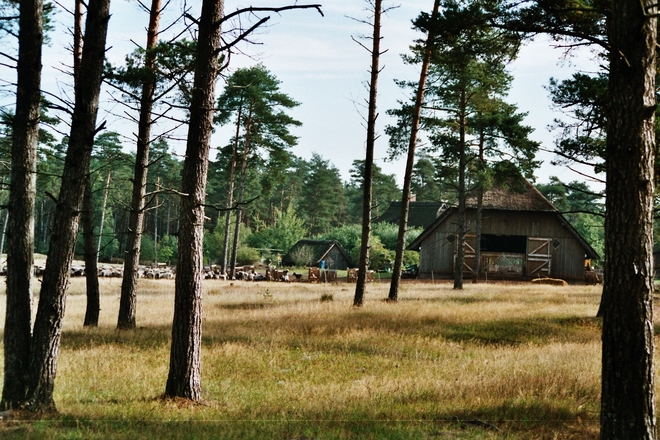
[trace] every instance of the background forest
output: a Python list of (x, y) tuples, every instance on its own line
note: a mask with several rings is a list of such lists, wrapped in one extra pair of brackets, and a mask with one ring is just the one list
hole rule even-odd
[[(240, 69), (232, 76), (220, 98), (216, 125), (234, 125), (240, 137), (229, 139), (227, 145), (217, 147), (209, 165), (204, 246), (205, 260), (210, 264), (220, 262), (227, 224), (224, 220), (230, 187), (233, 200), (242, 199), (242, 213), (237, 255), (237, 264), (250, 264), (279, 252), (287, 252), (300, 238), (337, 239), (356, 262), (359, 253), (364, 161), (355, 160), (348, 181), (342, 181), (340, 171), (327, 159), (315, 153), (309, 161), (296, 156), (288, 150), (298, 142), (288, 129), (301, 123), (286, 115), (286, 109), (300, 104), (279, 91), (279, 80), (261, 64), (252, 68)], [(99, 261), (120, 262), (125, 252), (135, 153), (118, 132), (104, 130), (95, 139), (91, 170), (94, 221), (101, 232), (98, 238)], [(160, 138), (151, 143), (151, 161), (149, 167), (141, 260), (145, 262), (159, 261), (172, 264), (176, 261), (180, 181), (183, 158), (173, 152), (166, 138)], [(57, 138), (57, 119), (43, 116), (47, 128), (41, 130), (39, 149), (35, 227), (35, 252), (46, 253), (51, 232), (49, 225), (55, 206), (67, 141), (66, 137)], [(604, 237), (602, 216), (591, 214), (601, 212), (600, 199), (585, 183), (574, 181), (567, 185), (554, 176), (549, 183), (538, 185), (538, 189), (557, 207), (601, 255)], [(456, 203), (456, 165), (438, 155), (426, 150), (416, 161), (411, 187), (417, 201)], [(384, 174), (379, 165), (374, 165), (372, 218), (377, 219), (392, 202), (401, 200), (401, 191), (394, 174)], [(372, 260), (377, 263), (393, 258), (396, 245), (397, 225), (377, 223), (373, 229)], [(238, 114), (241, 106), (235, 82), (256, 80), (253, 92), (260, 102), (261, 114), (254, 112), (250, 122)], [(4, 116), (0, 141), (3, 164), (9, 162), (11, 141), (11, 113)], [(416, 253), (406, 253), (406, 264), (416, 263)], [(409, 243), (422, 231), (413, 229), (406, 235)], [(81, 232), (76, 251), (80, 255), (84, 252)], [(10, 178), (6, 166), (0, 175), (4, 183)], [(235, 232), (235, 217), (231, 217), (230, 238)], [(5, 209), (0, 220), (4, 232), (7, 217)], [(248, 122), (250, 146), (245, 149)], [(388, 127), (391, 135), (397, 127)], [(7, 199), (9, 191), (4, 191), (3, 198)]]
[[(272, 258), (269, 250), (284, 252), (302, 238), (337, 239), (355, 261), (359, 248), (362, 201), (361, 161), (354, 161), (350, 181), (342, 181), (339, 170), (329, 161), (316, 153), (309, 161), (282, 150), (277, 158), (263, 158), (258, 151), (249, 154), (245, 178), (245, 204), (237, 264), (250, 264), (263, 257)], [(125, 250), (133, 170), (135, 157), (117, 132), (107, 131), (96, 138), (92, 164), (93, 197), (96, 223), (103, 226), (99, 242), (99, 259), (103, 262), (119, 262)], [(148, 187), (149, 196), (142, 242), (141, 259), (145, 262), (158, 261), (172, 264), (176, 261), (179, 206), (176, 190), (180, 185), (182, 159), (171, 151), (166, 140), (158, 140), (151, 145), (153, 161), (149, 168)], [(50, 234), (49, 221), (54, 210), (66, 142), (43, 130), (39, 151), (39, 166), (35, 228), (35, 253), (47, 253)], [(602, 255), (602, 218), (588, 213), (599, 209), (598, 200), (583, 182), (571, 182), (568, 186), (554, 177), (550, 183), (537, 185), (539, 189)], [(205, 258), (208, 263), (217, 263), (221, 255), (225, 228), (223, 210), (227, 197), (231, 158), (230, 147), (219, 149), (209, 166), (207, 220), (205, 224)], [(412, 189), (417, 201), (439, 201), (450, 203), (455, 202), (455, 191), (441, 179), (439, 161), (430, 156), (424, 156), (416, 161)], [(382, 214), (392, 201), (400, 200), (401, 189), (396, 184), (395, 176), (384, 174), (376, 164), (374, 174), (374, 219)], [(376, 223), (373, 233), (377, 239), (371, 244), (375, 262), (393, 258), (398, 228), (393, 224)], [(2, 135), (3, 161), (7, 160), (11, 132), (5, 123)], [(411, 242), (421, 231), (412, 229), (406, 237)], [(5, 231), (6, 211), (2, 211), (0, 227)], [(80, 235), (76, 253), (81, 255), (83, 243)], [(415, 263), (415, 254), (410, 254), (407, 264)], [(0, 179), (8, 180), (7, 169)]]

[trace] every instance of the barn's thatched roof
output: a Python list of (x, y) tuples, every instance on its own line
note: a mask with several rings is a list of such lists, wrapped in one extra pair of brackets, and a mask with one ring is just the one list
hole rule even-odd
[(320, 261), (325, 259), (332, 249), (336, 247), (345, 258), (348, 263), (351, 260), (347, 253), (338, 241), (334, 240), (321, 240), (301, 239), (282, 257), (282, 264), (288, 266), (294, 265), (295, 263), (291, 257), (293, 255), (299, 250), (305, 247), (305, 251), (310, 253), (313, 265), (318, 265)]
[[(483, 209), (491, 209), (516, 211), (557, 212), (557, 209), (528, 181), (524, 180), (524, 186), (520, 188), (499, 187), (495, 186), (484, 192), (482, 206)], [(477, 197), (475, 193), (466, 197), (466, 206), (469, 208), (477, 208)]]
[[(443, 203), (435, 202), (410, 201), (409, 204), (408, 225), (412, 227), (418, 227), (425, 228), (434, 222), (444, 207)], [(373, 220), (373, 223), (385, 222), (399, 225), (401, 214), (401, 201), (392, 201), (386, 211), (380, 216)]]

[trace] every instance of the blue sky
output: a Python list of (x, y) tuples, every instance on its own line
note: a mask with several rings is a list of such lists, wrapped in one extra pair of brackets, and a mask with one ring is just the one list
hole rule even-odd
[[(308, 160), (316, 152), (334, 164), (347, 181), (353, 160), (363, 159), (366, 136), (363, 120), (370, 57), (368, 53), (350, 38), (370, 33), (370, 28), (357, 20), (368, 20), (367, 3), (362, 0), (322, 2), (325, 17), (321, 17), (315, 10), (293, 10), (273, 15), (269, 23), (250, 39), (257, 44), (239, 46), (243, 53), (232, 58), (230, 70), (262, 62), (281, 82), (281, 89), (302, 104), (291, 113), (304, 124), (293, 132), (301, 139), (292, 152)], [(525, 123), (535, 128), (533, 138), (541, 142), (544, 148), (552, 149), (553, 137), (546, 127), (559, 115), (551, 110), (546, 86), (550, 77), (566, 78), (579, 69), (593, 72), (594, 64), (589, 53), (584, 52), (568, 61), (562, 61), (562, 50), (552, 47), (551, 42), (539, 40), (523, 49), (518, 60), (512, 64), (511, 71), (515, 78), (509, 101), (518, 105), (519, 109), (529, 113)], [(423, 10), (430, 10), (433, 0), (406, 0), (388, 12), (382, 22), (382, 48), (388, 50), (381, 58), (382, 72), (379, 79), (378, 107), (379, 111), (378, 130), (381, 135), (376, 146), (376, 160), (386, 173), (395, 174), (400, 183), (404, 169), (404, 161), (386, 162), (387, 139), (384, 133), (385, 125), (393, 121), (385, 114), (388, 109), (396, 107), (397, 100), (407, 98), (393, 79), (416, 80), (419, 74), (417, 67), (404, 65), (400, 57), (414, 40), (424, 36), (412, 30), (411, 21)], [(144, 45), (148, 15), (140, 11), (135, 1), (112, 0), (107, 57), (117, 63), (138, 44)], [(59, 72), (62, 63), (69, 64), (70, 56), (66, 49), (69, 39), (64, 30), (70, 19), (64, 12), (57, 15), (61, 31), (53, 37), (53, 43), (44, 53), (44, 87), (55, 93), (66, 93), (69, 79)], [(107, 120), (109, 129), (125, 133), (127, 149), (132, 149), (130, 137), (136, 128), (118, 117), (124, 110), (104, 93), (99, 118)], [(564, 181), (583, 180), (581, 176), (561, 167), (550, 166), (552, 154), (541, 154), (545, 165), (537, 172), (538, 182), (545, 182), (552, 174)], [(227, 13), (240, 7), (255, 6), (282, 6), (289, 2), (266, 0), (249, 4), (241, 0), (227, 0), (224, 7)], [(213, 135), (214, 146), (225, 145), (232, 131), (220, 129)], [(170, 4), (170, 14), (178, 13), (183, 6), (180, 1)], [(184, 152), (184, 141), (172, 142), (177, 151)], [(185, 4), (195, 10), (202, 2), (196, 1)], [(222, 91), (222, 80), (216, 90)], [(386, 1), (387, 6), (398, 4)]]

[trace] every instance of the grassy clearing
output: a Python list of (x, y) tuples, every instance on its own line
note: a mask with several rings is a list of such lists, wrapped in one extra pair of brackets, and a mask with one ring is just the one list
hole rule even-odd
[[(597, 439), (600, 384), (600, 321), (595, 318), (600, 290), (591, 286), (562, 287), (496, 284), (467, 285), (463, 292), (454, 291), (449, 284), (404, 283), (397, 305), (384, 302), (389, 285), (376, 283), (368, 287), (365, 307), (352, 309), (354, 285), (205, 282), (202, 382), (206, 401), (201, 405), (161, 400), (168, 369), (174, 283), (166, 280), (142, 280), (140, 284), (137, 330), (116, 332), (120, 279), (102, 279), (101, 326), (95, 329), (82, 329), (85, 303), (84, 280), (74, 278), (68, 300), (55, 397), (60, 414), (37, 420), (26, 420), (22, 414), (0, 424), (0, 436), (20, 438), (96, 438), (379, 439), (551, 439)], [(4, 298), (0, 298), (0, 319), (4, 320)]]

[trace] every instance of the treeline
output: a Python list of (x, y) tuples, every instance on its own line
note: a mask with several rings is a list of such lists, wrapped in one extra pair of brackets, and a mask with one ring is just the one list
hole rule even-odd
[[(358, 248), (362, 185), (361, 177), (362, 161), (354, 161), (350, 180), (344, 182), (338, 169), (329, 161), (317, 154), (307, 161), (288, 152), (280, 161), (281, 168), (275, 170), (272, 163), (252, 158), (246, 174), (243, 225), (238, 256), (239, 264), (248, 264), (262, 257), (266, 249), (286, 251), (301, 238), (337, 239), (353, 257)], [(91, 168), (92, 194), (100, 262), (120, 262), (126, 249), (126, 233), (129, 221), (134, 153), (129, 151), (121, 135), (115, 132), (104, 132), (96, 136)], [(141, 253), (143, 261), (156, 261), (174, 264), (176, 260), (182, 158), (175, 153), (164, 139), (151, 144), (152, 161), (149, 167), (146, 209)], [(51, 224), (60, 185), (66, 139), (56, 140), (49, 132), (43, 131), (39, 148), (35, 222), (35, 252), (46, 254), (52, 230)], [(228, 192), (229, 163), (225, 158), (226, 151), (220, 148), (209, 165), (204, 252), (208, 263), (218, 262), (223, 245), (225, 204)], [(377, 166), (374, 175), (374, 219), (382, 214), (393, 200), (401, 199), (394, 175), (385, 174)], [(373, 250), (387, 256), (377, 257), (374, 262), (393, 257), (386, 251), (395, 249), (396, 230), (394, 225), (379, 225), (374, 232), (378, 239)], [(3, 161), (9, 160), (10, 128), (4, 123), (1, 141)], [(438, 200), (439, 193), (420, 181), (414, 190), (430, 200)], [(9, 172), (5, 169), (0, 175), (0, 180), (5, 182), (1, 199), (7, 200)], [(80, 232), (75, 254), (83, 255), (82, 233)], [(7, 213), (5, 209), (0, 215), (0, 225), (6, 225)], [(411, 240), (422, 231), (411, 231)]]
[[(261, 258), (269, 258), (269, 249), (287, 252), (298, 240), (305, 238), (337, 239), (353, 259), (358, 259), (362, 202), (362, 179), (363, 161), (356, 160), (350, 172), (350, 180), (342, 181), (340, 171), (328, 160), (315, 153), (308, 161), (288, 152), (276, 171), (268, 161), (251, 160), (246, 179), (243, 227), (238, 250), (238, 264), (249, 264)], [(105, 132), (96, 137), (91, 169), (95, 220), (101, 236), (97, 237), (100, 262), (120, 262), (125, 252), (130, 202), (134, 154), (128, 150), (121, 136), (115, 132)], [(182, 160), (163, 139), (151, 145), (153, 160), (149, 168), (147, 192), (148, 198), (142, 240), (142, 261), (158, 261), (172, 264), (176, 261), (179, 214), (179, 194)], [(600, 199), (582, 182), (564, 183), (555, 177), (537, 187), (567, 218), (601, 255), (603, 243), (603, 218), (589, 214), (600, 210)], [(35, 226), (35, 253), (47, 253), (51, 231), (50, 223), (55, 207), (66, 140), (56, 141), (52, 135), (44, 131), (39, 150)], [(217, 263), (221, 257), (225, 230), (224, 217), (230, 171), (225, 149), (219, 148), (209, 166), (204, 252), (207, 263)], [(456, 194), (436, 177), (441, 171), (431, 157), (423, 156), (416, 162), (412, 190), (418, 201), (441, 201), (452, 204)], [(376, 164), (374, 175), (374, 197), (373, 218), (379, 218), (393, 200), (400, 200), (401, 191), (393, 175), (384, 174)], [(375, 241), (372, 245), (372, 261), (375, 266), (393, 257), (396, 241), (396, 225), (376, 224), (374, 230)], [(10, 133), (5, 123), (1, 141), (3, 160), (8, 160), (7, 149)], [(422, 231), (413, 229), (406, 237), (409, 242)], [(407, 254), (406, 264), (415, 264), (417, 255)], [(82, 233), (75, 253), (83, 255)], [(9, 181), (6, 169), (0, 176), (0, 181)], [(0, 217), (3, 229), (7, 218), (4, 210)], [(6, 201), (7, 193), (5, 184), (2, 199)]]

